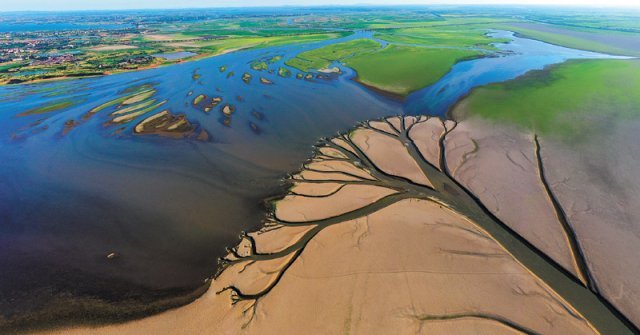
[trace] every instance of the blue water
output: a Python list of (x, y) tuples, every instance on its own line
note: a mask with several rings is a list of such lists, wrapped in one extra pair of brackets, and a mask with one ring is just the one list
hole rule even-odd
[[(479, 59), (459, 63), (437, 83), (413, 94), (403, 103), (373, 93), (353, 81), (354, 72), (342, 66), (344, 75), (329, 79), (298, 80), (295, 68), (291, 78), (277, 77), (277, 70), (289, 58), (303, 51), (332, 43), (359, 38), (373, 38), (370, 32), (359, 32), (351, 36), (330, 41), (245, 51), (154, 69), (95, 78), (27, 85), (0, 87), (0, 269), (0, 314), (28, 313), (45, 308), (39, 305), (42, 300), (101, 298), (120, 306), (130, 304), (126, 299), (145, 301), (176, 288), (194, 288), (215, 271), (217, 256), (235, 242), (240, 231), (259, 227), (263, 214), (262, 199), (282, 192), (282, 178), (310, 156), (315, 139), (349, 129), (359, 121), (391, 115), (425, 113), (441, 115), (460, 97), (476, 86), (514, 78), (528, 71), (573, 58), (607, 57), (515, 37), (509, 32), (495, 32), (495, 37), (511, 37), (512, 43), (497, 45), (503, 51), (499, 57)], [(124, 88), (151, 83), (158, 91), (158, 97), (169, 101), (161, 108), (184, 114), (212, 136), (209, 142), (133, 136), (131, 129), (139, 119), (122, 128), (107, 125), (108, 113), (100, 113), (63, 136), (64, 122), (78, 120), (90, 109), (120, 96)], [(225, 125), (218, 109), (207, 113), (193, 108), (192, 100), (199, 94), (220, 96), (237, 107), (229, 125)], [(17, 118), (18, 113), (46, 104), (74, 100), (76, 105), (63, 111)], [(274, 73), (251, 70), (252, 60), (283, 56), (282, 60), (270, 66)], [(245, 71), (253, 74), (253, 81), (246, 85), (240, 78)], [(116, 261), (108, 261), (105, 256), (113, 251), (122, 256)], [(260, 85), (260, 76), (272, 80), (273, 85)], [(251, 123), (257, 125), (259, 132), (252, 130)], [(228, 68), (223, 74), (219, 69), (222, 65)]]
[(506, 81), (522, 75), (531, 70), (539, 70), (549, 65), (563, 62), (570, 59), (619, 58), (628, 58), (566, 48), (534, 40), (515, 37), (512, 32), (504, 31), (496, 31), (488, 34), (496, 38), (507, 38), (513, 40), (509, 43), (497, 44), (498, 48), (503, 51), (498, 57), (484, 58), (469, 61), (461, 62), (453, 66), (449, 73), (442, 78), (435, 84), (412, 94), (408, 98), (404, 108), (407, 114), (425, 114), (443, 116), (455, 102), (468, 93), (475, 87), (493, 83)]

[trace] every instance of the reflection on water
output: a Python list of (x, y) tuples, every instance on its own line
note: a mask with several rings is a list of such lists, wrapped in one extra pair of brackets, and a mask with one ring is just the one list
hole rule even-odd
[[(68, 312), (75, 317), (105, 316), (112, 312), (125, 317), (159, 299), (181, 296), (197, 287), (216, 270), (216, 257), (222, 255), (225, 246), (233, 245), (239, 232), (259, 226), (263, 215), (262, 199), (281, 193), (283, 177), (307, 158), (316, 139), (349, 128), (359, 121), (407, 112), (440, 114), (473, 86), (511, 78), (544, 65), (591, 54), (516, 38), (514, 42), (500, 47), (513, 52), (501, 57), (462, 62), (437, 84), (410, 96), (404, 105), (377, 95), (351, 81), (355, 73), (343, 67), (343, 75), (301, 73), (283, 64), (297, 53), (337, 41), (245, 51), (168, 67), (96, 78), (0, 88), (0, 269), (0, 313), (13, 317), (41, 311)], [(336, 41), (373, 37), (366, 31)], [(78, 310), (96, 313), (79, 316)], [(108, 311), (105, 303), (118, 307)]]

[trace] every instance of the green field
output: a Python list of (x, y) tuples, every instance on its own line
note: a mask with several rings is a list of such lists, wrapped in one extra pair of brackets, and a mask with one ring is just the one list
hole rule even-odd
[(569, 137), (587, 134), (591, 131), (605, 127), (608, 119), (640, 117), (640, 60), (579, 60), (566, 63), (530, 73), (522, 77), (505, 83), (489, 85), (475, 90), (452, 111), (455, 118), (463, 118), (477, 116), (499, 122), (508, 122), (541, 133), (552, 133)]
[(503, 39), (496, 39), (486, 36), (487, 30), (482, 28), (476, 28), (467, 26), (457, 27), (435, 27), (398, 29), (384, 30), (376, 33), (376, 37), (389, 42), (394, 43), (423, 45), (433, 47), (448, 47), (471, 48), (476, 48), (488, 50), (495, 50), (495, 47), (491, 46), (492, 43), (505, 42), (509, 40)]
[(75, 105), (77, 102), (69, 100), (62, 101), (56, 102), (49, 104), (43, 105), (29, 110), (16, 115), (20, 117), (33, 115), (44, 114), (61, 110), (69, 108)]
[[(333, 45), (305, 52), (285, 63), (304, 72), (326, 68), (335, 60), (356, 66), (362, 82), (392, 93), (403, 95), (429, 84), (448, 70), (451, 65), (462, 58), (495, 52), (492, 43), (506, 41), (487, 37), (488, 29), (506, 29), (527, 37), (573, 48), (621, 55), (640, 56), (640, 19), (625, 11), (558, 10), (550, 12), (544, 9), (495, 8), (487, 9), (454, 7), (426, 9), (408, 8), (326, 9), (314, 10), (296, 15), (277, 14), (271, 15), (238, 15), (205, 17), (192, 20), (159, 20), (127, 33), (101, 33), (86, 39), (83, 34), (49, 34), (53, 43), (43, 47), (29, 46), (29, 39), (17, 36), (5, 36), (3, 41), (15, 49), (24, 50), (23, 54), (0, 57), (0, 84), (26, 82), (67, 77), (91, 76), (156, 67), (240, 50), (319, 41), (348, 36), (361, 29), (374, 31), (374, 37), (392, 44), (387, 50), (380, 50), (380, 44), (373, 39), (365, 39)], [(197, 54), (187, 59), (168, 60), (154, 55), (186, 51)], [(49, 54), (73, 53), (74, 58), (55, 62), (46, 60)], [(256, 68), (264, 69), (268, 63), (254, 63)], [(373, 73), (371, 66), (381, 66), (378, 73)], [(389, 50), (399, 51), (393, 58)], [(408, 76), (401, 80), (397, 78), (400, 74)], [(409, 64), (414, 65), (415, 71), (411, 71)], [(365, 61), (364, 54), (372, 57)], [(40, 62), (30, 58), (37, 56)]]
[(287, 65), (306, 72), (328, 67), (333, 61), (339, 61), (352, 68), (358, 73), (358, 82), (395, 95), (404, 96), (434, 83), (451, 69), (456, 62), (466, 59), (492, 53), (496, 49), (490, 44), (507, 41), (488, 37), (486, 27), (478, 27), (479, 22), (486, 22), (487, 20), (453, 18), (422, 23), (429, 26), (417, 28), (387, 28), (376, 31), (375, 37), (390, 43), (384, 49), (374, 40), (362, 39), (331, 45), (302, 53), (296, 57), (287, 61)]
[(385, 91), (404, 96), (414, 91), (432, 84), (449, 71), (452, 66), (458, 61), (480, 55), (480, 53), (469, 50), (445, 49), (437, 49), (421, 47), (390, 45), (383, 49), (370, 54), (359, 55), (346, 60), (345, 64), (358, 72), (358, 81)]
[(283, 45), (287, 44), (304, 43), (319, 41), (341, 37), (346, 35), (346, 33), (325, 33), (321, 34), (295, 35), (263, 37), (261, 36), (240, 36), (231, 38), (227, 38), (215, 40), (201, 40), (166, 43), (163, 44), (164, 47), (174, 48), (174, 51), (179, 50), (185, 50), (194, 52), (208, 54), (215, 54), (239, 49), (256, 48)]

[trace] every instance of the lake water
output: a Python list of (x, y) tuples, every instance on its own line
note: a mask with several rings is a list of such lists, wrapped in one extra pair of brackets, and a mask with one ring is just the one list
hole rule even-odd
[(433, 85), (414, 93), (409, 96), (405, 105), (405, 111), (409, 114), (426, 114), (443, 116), (454, 103), (467, 94), (475, 87), (508, 80), (524, 74), (529, 71), (542, 69), (546, 66), (563, 62), (570, 59), (584, 59), (607, 58), (624, 59), (629, 57), (603, 55), (603, 54), (566, 48), (534, 40), (515, 37), (512, 32), (504, 31), (496, 31), (489, 34), (491, 37), (512, 39), (510, 43), (497, 45), (506, 53), (498, 57), (486, 58), (463, 62), (454, 65), (450, 72)]
[[(404, 113), (427, 113), (442, 115), (458, 98), (477, 85), (510, 79), (529, 71), (573, 58), (607, 57), (515, 37), (509, 32), (495, 32), (497, 37), (511, 37), (512, 43), (498, 45), (505, 52), (499, 57), (460, 62), (441, 81), (410, 96), (406, 102), (393, 101), (369, 91), (351, 80), (356, 74), (344, 67), (344, 75), (331, 79), (298, 80), (295, 75), (283, 79), (276, 74), (279, 66), (300, 52), (328, 44), (358, 38), (372, 38), (371, 32), (360, 32), (348, 37), (330, 41), (239, 52), (167, 67), (95, 78), (30, 85), (0, 87), (0, 269), (0, 312), (6, 316), (31, 315), (39, 319), (102, 318), (110, 315), (103, 303), (115, 306), (120, 317), (130, 316), (161, 299), (182, 296), (201, 285), (203, 280), (215, 273), (217, 257), (223, 255), (225, 247), (235, 244), (239, 231), (259, 228), (264, 214), (263, 199), (283, 193), (283, 178), (310, 156), (316, 139), (349, 129), (359, 121)], [(62, 136), (65, 121), (78, 119), (91, 108), (118, 97), (124, 89), (143, 84), (152, 84), (174, 113), (182, 113), (212, 136), (209, 142), (133, 136), (130, 125), (124, 128), (105, 125), (108, 114), (99, 114)], [(218, 109), (205, 113), (192, 107), (193, 98), (200, 94), (222, 97), (237, 108), (228, 126)], [(16, 114), (44, 104), (71, 100), (77, 104), (63, 111), (18, 118)], [(251, 70), (250, 61), (284, 55), (283, 59), (271, 65), (275, 73)], [(250, 85), (240, 78), (245, 71), (254, 75)], [(274, 85), (261, 85), (259, 77), (269, 79)], [(113, 251), (120, 256), (112, 261), (105, 256)], [(72, 306), (68, 316), (62, 306)], [(250, 124), (260, 127), (257, 133)], [(218, 69), (226, 65), (224, 74)]]

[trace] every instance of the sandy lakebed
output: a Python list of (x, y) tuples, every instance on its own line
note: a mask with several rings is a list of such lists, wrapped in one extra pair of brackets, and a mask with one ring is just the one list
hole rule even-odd
[[(144, 319), (105, 326), (47, 330), (39, 334), (296, 334), (313, 329), (316, 333), (383, 334), (395, 333), (450, 334), (631, 334), (638, 330), (618, 311), (629, 311), (630, 298), (615, 299), (610, 288), (617, 282), (629, 283), (630, 291), (638, 287), (637, 280), (601, 271), (604, 264), (590, 253), (587, 232), (564, 225), (573, 219), (562, 210), (564, 192), (555, 190), (558, 167), (553, 158), (563, 153), (560, 147), (533, 134), (475, 119), (456, 122), (435, 117), (407, 116), (365, 122), (349, 132), (319, 142), (312, 158), (290, 178), (291, 187), (285, 196), (274, 202), (261, 230), (241, 234), (241, 242), (220, 260), (221, 270), (212, 281), (208, 292), (191, 304)], [(611, 225), (597, 234), (618, 235), (619, 226)], [(614, 259), (619, 248), (601, 251)]]

